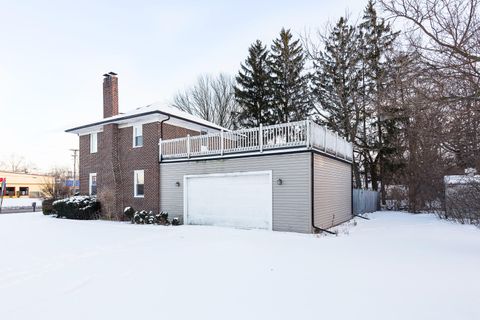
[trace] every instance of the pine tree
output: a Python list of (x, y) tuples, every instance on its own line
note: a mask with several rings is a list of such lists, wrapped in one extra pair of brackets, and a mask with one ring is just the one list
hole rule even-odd
[(271, 85), (273, 92), (273, 113), (277, 123), (304, 120), (309, 114), (312, 108), (309, 84), (309, 75), (304, 71), (305, 57), (302, 46), (299, 40), (292, 40), (293, 37), (290, 31), (282, 28), (279, 38), (274, 41), (271, 47)]
[[(363, 113), (363, 127), (360, 144), (364, 151), (364, 167), (369, 170), (371, 183), (374, 190), (378, 190), (379, 182), (385, 174), (385, 169), (388, 165), (388, 157), (396, 152), (392, 144), (398, 123), (395, 108), (384, 103), (383, 97), (390, 77), (389, 70), (392, 70), (391, 64), (395, 62), (390, 57), (394, 51), (393, 44), (398, 34), (392, 31), (390, 25), (377, 16), (374, 0), (369, 0), (364, 12), (362, 22), (359, 26), (359, 37), (362, 48), (362, 79), (365, 102)], [(382, 190), (385, 184), (381, 184)]]
[[(358, 129), (360, 125), (360, 96), (361, 86), (360, 79), (359, 64), (361, 57), (359, 53), (359, 43), (355, 26), (349, 25), (347, 18), (341, 17), (333, 27), (328, 35), (323, 38), (324, 42), (324, 50), (314, 62), (313, 91), (318, 106), (317, 110), (318, 122), (326, 126), (355, 144)], [(358, 164), (360, 160), (357, 153), (353, 168), (356, 187), (361, 187), (361, 178)]]
[(360, 84), (358, 66), (360, 59), (358, 52), (358, 43), (356, 35), (356, 30), (353, 26), (349, 25), (347, 19), (342, 17), (332, 29), (330, 34), (325, 40), (325, 48), (318, 60), (314, 61), (314, 67), (315, 71), (313, 79), (315, 96), (320, 107), (318, 110), (320, 122), (347, 139), (354, 142), (358, 125), (358, 113), (357, 98)]
[(271, 106), (272, 100), (272, 93), (270, 87), (269, 52), (259, 39), (249, 47), (249, 55), (243, 64), (236, 78), (237, 84), (235, 87), (235, 97), (240, 107), (237, 120), (237, 126), (246, 127), (255, 127), (261, 124), (272, 124), (274, 120), (272, 114)]

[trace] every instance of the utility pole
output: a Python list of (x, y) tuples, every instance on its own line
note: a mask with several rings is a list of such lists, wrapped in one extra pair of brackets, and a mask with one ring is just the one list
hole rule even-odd
[(76, 149), (70, 149), (71, 152), (72, 150), (73, 166), (73, 196), (76, 192), (76, 168), (78, 152), (80, 150)]

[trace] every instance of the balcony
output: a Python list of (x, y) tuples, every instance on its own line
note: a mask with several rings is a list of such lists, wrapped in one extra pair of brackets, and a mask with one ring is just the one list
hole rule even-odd
[(352, 144), (326, 128), (310, 120), (293, 122), (253, 128), (230, 131), (221, 131), (216, 133), (165, 140), (159, 140), (159, 153), (160, 161), (170, 161), (184, 159), (212, 158), (227, 157), (234, 154), (245, 153), (272, 153), (290, 150), (316, 150), (346, 161), (351, 162), (353, 158)]

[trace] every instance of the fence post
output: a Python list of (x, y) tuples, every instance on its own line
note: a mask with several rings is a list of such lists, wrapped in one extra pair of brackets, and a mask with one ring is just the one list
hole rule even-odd
[(220, 149), (221, 147), (221, 156), (223, 156), (224, 150), (224, 132), (222, 128), (220, 136), (221, 138)]
[(260, 152), (263, 152), (263, 127), (262, 123), (260, 123), (259, 128), (259, 146)]
[(310, 120), (306, 120), (306, 147), (309, 148), (310, 146), (310, 141), (311, 139), (310, 134), (311, 136)]
[(163, 161), (162, 160), (162, 140), (160, 137), (159, 142), (159, 162)]
[(187, 157), (190, 158), (190, 134), (188, 134), (187, 137)]

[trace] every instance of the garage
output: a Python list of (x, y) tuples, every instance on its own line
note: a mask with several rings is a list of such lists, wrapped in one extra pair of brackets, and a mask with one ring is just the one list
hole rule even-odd
[(195, 175), (184, 175), (184, 220), (186, 224), (227, 226), (241, 228), (252, 228), (272, 230), (272, 171), (258, 171), (256, 172), (241, 172)]

